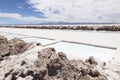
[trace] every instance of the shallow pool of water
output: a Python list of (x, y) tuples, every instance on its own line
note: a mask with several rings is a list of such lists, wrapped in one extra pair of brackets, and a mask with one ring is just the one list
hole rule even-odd
[(109, 59), (110, 61), (113, 57), (114, 53), (115, 50), (103, 48), (90, 46), (77, 44), (62, 42), (48, 46), (46, 47), (53, 47), (57, 50), (55, 51), (58, 51), (66, 53), (68, 58), (71, 59), (75, 59), (86, 58), (84, 59), (91, 57), (89, 56), (93, 56), (98, 59), (102, 61), (109, 62)]

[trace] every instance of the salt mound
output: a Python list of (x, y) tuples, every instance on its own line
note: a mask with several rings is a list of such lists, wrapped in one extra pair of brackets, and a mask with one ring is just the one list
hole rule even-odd
[(0, 36), (0, 60), (3, 60), (4, 57), (8, 56), (22, 53), (28, 49), (29, 46), (30, 48), (30, 44), (26, 43), (22, 40), (15, 38), (8, 41), (7, 38), (6, 38), (2, 36)]
[(5, 36), (0, 35), (0, 45), (3, 44), (7, 43), (7, 38), (3, 37)]
[[(10, 61), (6, 60), (5, 63), (6, 61), (14, 64), (9, 64), (9, 63), (5, 65), (4, 60), (2, 63), (1, 67), (8, 67), (4, 72), (2, 71), (2, 68), (0, 71), (3, 73), (0, 75), (2, 78), (2, 80), (107, 80), (107, 77), (99, 72), (99, 69), (96, 68), (97, 64), (90, 64), (89, 62), (85, 62), (81, 60), (69, 60), (64, 53), (60, 52), (57, 53), (54, 48), (47, 48), (42, 50), (38, 52), (37, 53), (37, 57), (36, 61), (31, 61), (31, 63), (30, 63), (20, 55), (24, 55), (24, 53), (19, 55), (15, 55), (14, 58), (12, 57), (8, 60)], [(19, 59), (14, 62), (15, 59), (19, 58), (17, 59)], [(29, 56), (32, 53), (28, 53)], [(32, 54), (34, 54), (33, 52)], [(31, 64), (32, 63), (34, 64)]]

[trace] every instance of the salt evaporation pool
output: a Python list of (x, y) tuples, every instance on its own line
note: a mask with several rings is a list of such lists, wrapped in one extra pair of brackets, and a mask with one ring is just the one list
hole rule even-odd
[(15, 38), (23, 38), (27, 37), (27, 36), (14, 34), (10, 34), (8, 35), (2, 35), (5, 37), (9, 40)]
[(91, 56), (93, 56), (101, 61), (108, 62), (113, 59), (114, 51), (116, 50), (110, 49), (97, 47), (84, 45), (70, 43), (62, 42), (48, 46), (46, 47), (53, 47), (57, 50), (55, 51), (58, 51), (66, 53), (68, 58), (71, 59), (77, 59), (84, 58), (85, 59)]
[(46, 39), (42, 38), (35, 37), (22, 35), (16, 34), (4, 33), (0, 33), (2, 35), (5, 37), (9, 40), (15, 38), (19, 38), (25, 41), (25, 42), (29, 42), (32, 43), (30, 42), (40, 43), (44, 45), (45, 44), (53, 42), (53, 40)]
[[(113, 57), (115, 53), (115, 50), (111, 49), (97, 47), (85, 45), (77, 44), (70, 43), (64, 42), (60, 42), (55, 44), (53, 44), (45, 47), (54, 47), (56, 50), (57, 51), (66, 53), (68, 58), (71, 59), (76, 59), (85, 58), (85, 59), (89, 57), (89, 56), (93, 56), (97, 58), (102, 61), (109, 62), (111, 60), (112, 60)], [(44, 44), (42, 45), (53, 42), (53, 40), (51, 40), (40, 38), (27, 36), (14, 34), (1, 34), (4, 36), (9, 39), (16, 38), (20, 38), (25, 41), (28, 42), (34, 42)]]
[(22, 40), (24, 40), (26, 42), (33, 42), (37, 43), (46, 44), (52, 42), (53, 40), (44, 39), (35, 37), (31, 37), (27, 38), (23, 38)]

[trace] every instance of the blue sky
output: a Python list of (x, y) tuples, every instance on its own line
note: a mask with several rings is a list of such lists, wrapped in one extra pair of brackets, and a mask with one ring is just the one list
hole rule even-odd
[(0, 0), (0, 13), (2, 13), (1, 17), (0, 18), (0, 24), (27, 24), (32, 23), (30, 24), (34, 23), (33, 24), (37, 22), (31, 21), (19, 20), (18, 18), (18, 20), (13, 17), (14, 18), (6, 17), (2, 16), (2, 15), (6, 14), (10, 15), (9, 14), (11, 15), (14, 14), (18, 14), (22, 16), (23, 17), (29, 17), (33, 16), (37, 18), (42, 18), (40, 19), (45, 18), (44, 14), (42, 12), (38, 12), (34, 11), (34, 9), (30, 6), (32, 5), (27, 4), (27, 0)]
[(0, 0), (0, 24), (34, 24), (48, 22), (78, 22), (83, 23), (81, 22), (102, 23), (120, 23), (120, 8), (119, 10), (120, 4), (120, 0), (68, 0), (70, 1), (66, 0)]
[(23, 16), (36, 16), (41, 18), (44, 17), (44, 14), (39, 12), (35, 12), (34, 9), (32, 9), (31, 5), (27, 4), (27, 0), (0, 0), (0, 12), (7, 13), (17, 13), (22, 15)]

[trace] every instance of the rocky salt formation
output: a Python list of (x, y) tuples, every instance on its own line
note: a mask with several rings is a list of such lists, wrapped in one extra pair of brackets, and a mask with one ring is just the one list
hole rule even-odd
[(0, 46), (2, 44), (6, 44), (7, 42), (7, 38), (3, 37), (5, 36), (0, 35)]
[[(24, 53), (22, 54), (16, 55), (13, 57), (9, 58), (9, 60), (7, 59), (0, 63), (3, 65), (1, 65), (2, 69), (1, 68), (0, 71), (3, 72), (0, 76), (2, 77), (2, 80), (107, 80), (107, 77), (99, 72), (100, 71), (96, 68), (97, 64), (95, 64), (93, 63), (96, 62), (97, 61), (93, 61), (94, 60), (92, 57), (92, 60), (90, 61), (89, 59), (87, 62), (85, 62), (81, 60), (69, 60), (64, 53), (60, 52), (57, 53), (54, 48), (47, 48), (38, 52), (37, 55), (35, 54), (37, 57), (37, 59), (30, 62), (26, 59), (23, 58)], [(27, 57), (27, 55), (31, 55), (31, 53), (25, 53)], [(2, 67), (9, 67), (5, 69)], [(5, 65), (5, 63), (6, 62), (9, 64)], [(3, 68), (4, 69), (4, 73), (2, 70)], [(90, 63), (92, 61), (92, 62), (93, 64)], [(32, 54), (34, 54), (33, 52)], [(20, 60), (17, 60), (18, 59)], [(11, 63), (8, 63), (9, 62)]]
[(3, 58), (10, 55), (14, 55), (22, 53), (27, 50), (28, 47), (30, 47), (30, 44), (26, 43), (22, 40), (15, 38), (10, 40), (6, 40), (8, 39), (3, 36), (0, 36), (0, 60), (3, 60)]
[[(47, 80), (107, 80), (107, 78), (103, 75), (96, 69), (94, 67), (98, 64), (90, 64), (88, 61), (88, 64), (84, 62), (81, 60), (69, 60), (63, 52), (58, 52), (57, 54), (54, 48), (46, 48), (48, 49), (43, 49), (42, 51), (38, 53), (38, 59), (36, 64), (37, 68), (42, 68), (44, 69), (43, 73), (44, 71), (44, 75), (38, 77), (40, 78), (38, 79), (42, 78), (40, 79)], [(94, 61), (96, 60), (92, 61), (93, 63), (97, 61)]]

